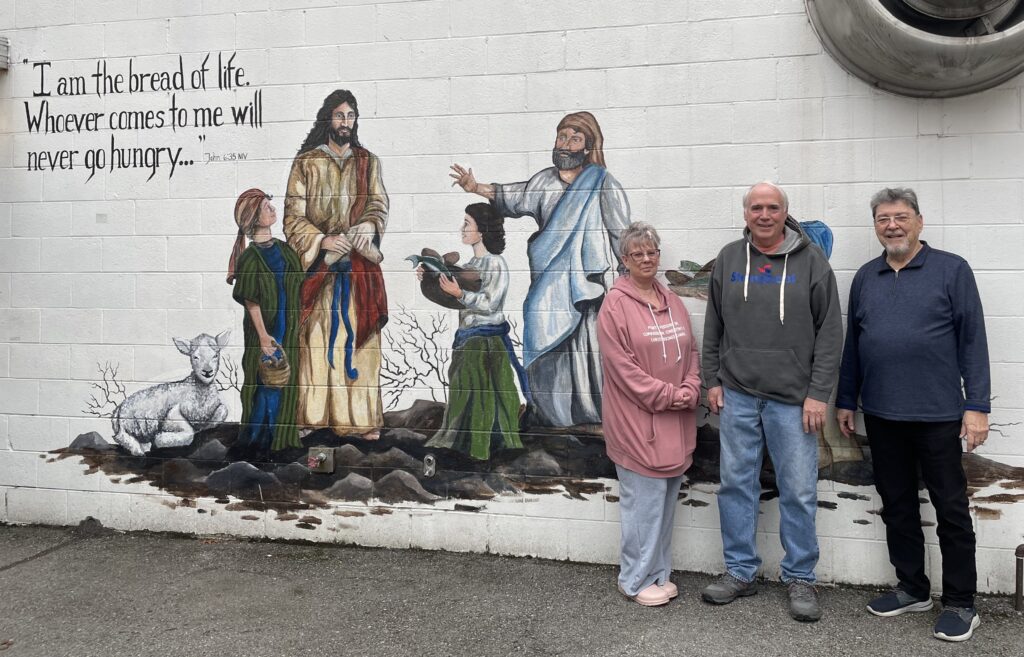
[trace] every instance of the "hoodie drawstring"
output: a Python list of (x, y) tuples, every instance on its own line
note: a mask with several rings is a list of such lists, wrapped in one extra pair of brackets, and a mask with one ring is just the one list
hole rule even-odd
[[(780, 284), (779, 303), (779, 315), (780, 323), (784, 325), (785, 307), (784, 309), (785, 289), (788, 266), (788, 252), (784, 257), (784, 265)], [(743, 293), (744, 303), (748, 298), (748, 289), (750, 274), (751, 259), (750, 250), (750, 243), (746, 241), (746, 265), (744, 277), (744, 284)]]
[(675, 340), (677, 348), (677, 356), (676, 363), (680, 362), (682, 359), (681, 347), (679, 337), (679, 331), (675, 329), (675, 323), (670, 304), (668, 308), (670, 323), (674, 330)]

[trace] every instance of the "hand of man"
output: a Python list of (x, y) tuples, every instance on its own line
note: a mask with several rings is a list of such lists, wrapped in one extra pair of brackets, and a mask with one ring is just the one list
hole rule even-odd
[(341, 256), (347, 255), (352, 250), (352, 244), (346, 236), (342, 235), (326, 236), (321, 243), (321, 248), (326, 251), (339, 254)]
[(844, 436), (848, 437), (855, 432), (855, 415), (854, 411), (847, 409), (837, 409), (836, 414), (837, 420), (840, 430)]
[(422, 281), (424, 277), (425, 270), (422, 265), (419, 265), (414, 269), (417, 280)]
[(367, 221), (356, 225), (348, 231), (352, 246), (357, 252), (364, 254), (369, 251), (376, 233), (376, 226), (371, 222)]
[(717, 415), (724, 406), (724, 394), (722, 386), (716, 386), (709, 389), (707, 396), (710, 409), (712, 413)]
[(966, 448), (969, 453), (983, 444), (987, 438), (989, 432), (988, 415), (981, 412), (968, 410), (964, 412), (960, 436), (962, 438), (966, 437)]
[(459, 185), (465, 191), (471, 193), (476, 193), (478, 185), (471, 168), (465, 168), (457, 164), (453, 164), (450, 168), (452, 173), (448, 174), (454, 179), (452, 186)]
[(803, 405), (803, 429), (805, 433), (817, 433), (824, 427), (825, 415), (827, 408), (827, 403), (823, 402), (807, 397)]
[(463, 292), (457, 281), (453, 279), (443, 275), (439, 277), (439, 285), (442, 291), (458, 299), (463, 296)]

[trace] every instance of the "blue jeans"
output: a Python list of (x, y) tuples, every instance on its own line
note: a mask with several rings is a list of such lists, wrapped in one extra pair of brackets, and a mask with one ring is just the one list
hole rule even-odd
[(746, 583), (753, 580), (762, 561), (755, 550), (761, 488), (759, 475), (766, 445), (774, 466), (779, 494), (781, 543), (786, 551), (781, 564), (782, 580), (788, 582), (795, 580), (815, 582), (814, 571), (819, 555), (815, 524), (817, 504), (818, 444), (816, 433), (804, 433), (802, 426), (802, 406), (760, 398), (724, 387), (724, 405), (720, 413), (721, 483), (718, 499), (725, 566), (730, 574)]
[(675, 510), (679, 504), (678, 496), (683, 476), (664, 478), (648, 477), (615, 464), (620, 487), (621, 541), (619, 585), (627, 595), (634, 596), (652, 584), (663, 584), (668, 581), (672, 570), (671, 542)]

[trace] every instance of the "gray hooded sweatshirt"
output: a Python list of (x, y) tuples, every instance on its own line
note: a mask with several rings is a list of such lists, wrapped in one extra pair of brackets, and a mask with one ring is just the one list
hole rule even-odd
[(793, 217), (787, 217), (784, 230), (784, 241), (774, 254), (763, 254), (751, 241), (749, 229), (744, 229), (744, 238), (726, 245), (718, 255), (711, 276), (704, 332), (702, 360), (705, 383), (709, 389), (721, 385), (759, 397), (791, 404), (802, 404), (807, 397), (827, 403), (836, 380), (842, 351), (843, 332), (838, 292), (834, 274), (823, 252), (813, 244)]

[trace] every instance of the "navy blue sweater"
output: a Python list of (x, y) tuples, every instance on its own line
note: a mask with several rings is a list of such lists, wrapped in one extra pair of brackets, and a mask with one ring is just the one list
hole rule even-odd
[(990, 373), (983, 311), (974, 276), (966, 260), (954, 254), (934, 249), (923, 243), (923, 249), (898, 273), (887, 264), (884, 254), (861, 267), (852, 283), (848, 312), (848, 325), (835, 407), (855, 411), (859, 395), (863, 412), (889, 420), (937, 422), (959, 420), (965, 410), (990, 412)]

